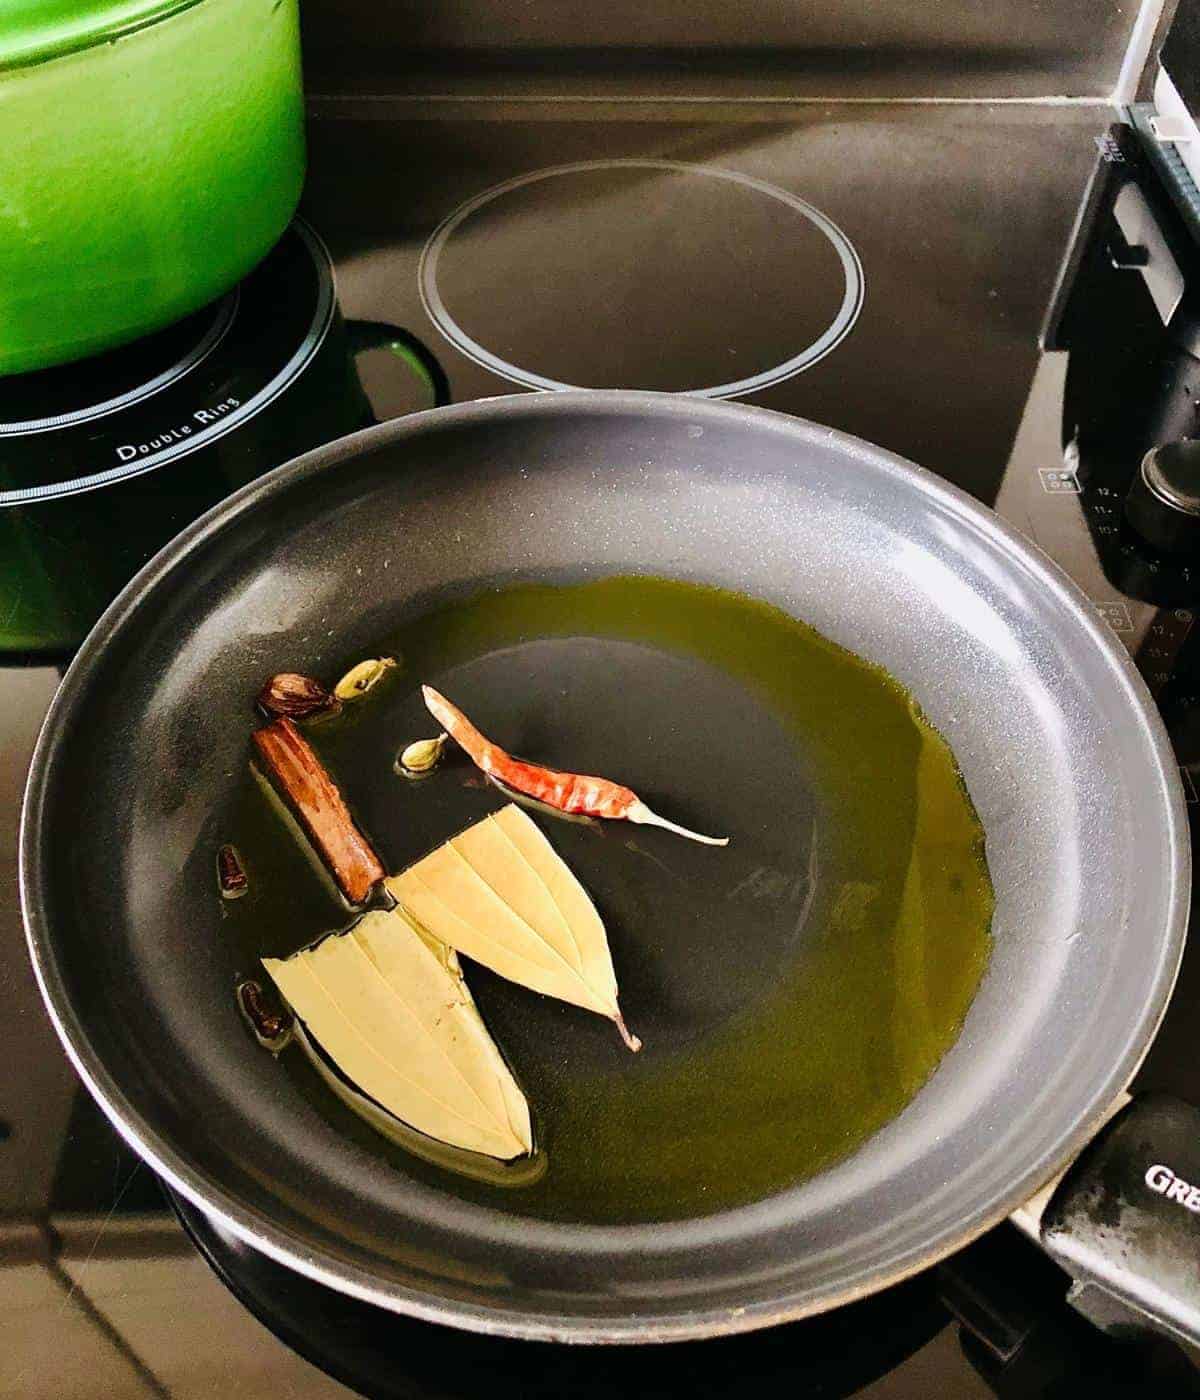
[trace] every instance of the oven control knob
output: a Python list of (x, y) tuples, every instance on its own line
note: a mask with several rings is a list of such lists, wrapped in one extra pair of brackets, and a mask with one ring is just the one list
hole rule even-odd
[(1159, 551), (1175, 554), (1200, 551), (1200, 439), (1181, 439), (1155, 447), (1146, 454), (1127, 496), (1125, 507), (1126, 518), (1140, 536)]

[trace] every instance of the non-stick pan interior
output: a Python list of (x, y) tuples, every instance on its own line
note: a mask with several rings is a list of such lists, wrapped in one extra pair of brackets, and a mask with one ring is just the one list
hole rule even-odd
[[(103, 619), (63, 687), (36, 760), (24, 831), (24, 893), (33, 949), (47, 995), (80, 1070), (130, 1137), (184, 1192), (269, 1253), (355, 1293), (426, 1316), (530, 1336), (658, 1338), (748, 1327), (830, 1306), (930, 1261), (1011, 1209), (1077, 1144), (1133, 1071), (1164, 1007), (1182, 944), (1186, 852), (1175, 783), (1160, 726), (1127, 660), (1069, 584), (963, 496), (866, 445), (788, 418), (656, 395), (569, 394), (470, 404), (371, 430), (308, 457), (242, 493), (171, 546)], [(805, 1184), (745, 1208), (666, 1223), (597, 1228), (482, 1206), (406, 1173), (330, 1126), (268, 1056), (250, 1052), (230, 995), (237, 966), (213, 892), (212, 854), (247, 764), (248, 697), (277, 669), (336, 675), (427, 600), (510, 579), (579, 579), (634, 572), (716, 584), (770, 601), (901, 679), (954, 748), (984, 827), (997, 900), (992, 959), (959, 1041), (907, 1109), (859, 1150)], [(713, 821), (739, 822), (701, 783), (691, 795)]]

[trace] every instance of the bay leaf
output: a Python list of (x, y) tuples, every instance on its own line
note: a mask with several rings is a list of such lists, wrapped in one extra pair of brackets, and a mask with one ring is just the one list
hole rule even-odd
[(287, 959), (261, 959), (295, 1014), (346, 1078), (398, 1119), (439, 1141), (506, 1160), (531, 1152), (532, 1138), (528, 1105), (477, 1011), (455, 953), (398, 910), (368, 912), (347, 933), (333, 935)]
[(617, 984), (604, 925), (586, 891), (534, 822), (514, 804), (468, 828), (398, 875), (386, 879), (387, 888), (412, 917), (434, 937), (512, 981), (611, 1018), (632, 1050), (640, 1049), (640, 1042), (628, 1033), (619, 1008)]

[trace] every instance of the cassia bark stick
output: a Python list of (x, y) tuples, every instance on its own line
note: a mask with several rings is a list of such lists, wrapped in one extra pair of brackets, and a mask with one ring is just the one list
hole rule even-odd
[(364, 834), (356, 826), (335, 783), (295, 724), (285, 716), (254, 732), (253, 741), (262, 762), (322, 856), (347, 899), (354, 904), (362, 903), (374, 885), (386, 874), (383, 865)]

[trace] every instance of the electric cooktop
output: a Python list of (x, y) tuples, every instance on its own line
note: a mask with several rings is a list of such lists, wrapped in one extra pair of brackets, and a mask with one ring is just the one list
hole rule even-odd
[[(575, 386), (650, 388), (751, 402), (842, 428), (914, 459), (994, 505), (1073, 575), (1134, 655), (1165, 714), (1195, 817), (1200, 768), (1200, 635), (1195, 463), (1187, 451), (1146, 453), (1199, 432), (1200, 344), (1189, 310), (1200, 286), (1200, 200), (1164, 146), (1152, 150), (1106, 105), (801, 105), (784, 120), (761, 107), (671, 108), (632, 121), (628, 110), (547, 102), (482, 114), (468, 104), (434, 101), (422, 122), (386, 118), (351, 99), (314, 125), (304, 218), (238, 291), (183, 323), (96, 362), (0, 382), (0, 1313), (5, 1328), (0, 1393), (37, 1397), (104, 1396), (377, 1396), (728, 1395), (747, 1388), (872, 1398), (1191, 1393), (1196, 1374), (1170, 1347), (1120, 1349), (1064, 1306), (1066, 1279), (1015, 1234), (1001, 1229), (945, 1267), (833, 1316), (724, 1342), (594, 1353), (470, 1337), (374, 1312), (275, 1267), (164, 1191), (109, 1128), (75, 1078), (47, 1022), (24, 953), (14, 871), (18, 801), (36, 729), (70, 652), (112, 594), (176, 529), (239, 484), (318, 441), (443, 400)], [(1141, 1082), (1188, 1097), (1200, 1095), (1194, 1040), (1200, 955), (1192, 955)]]

